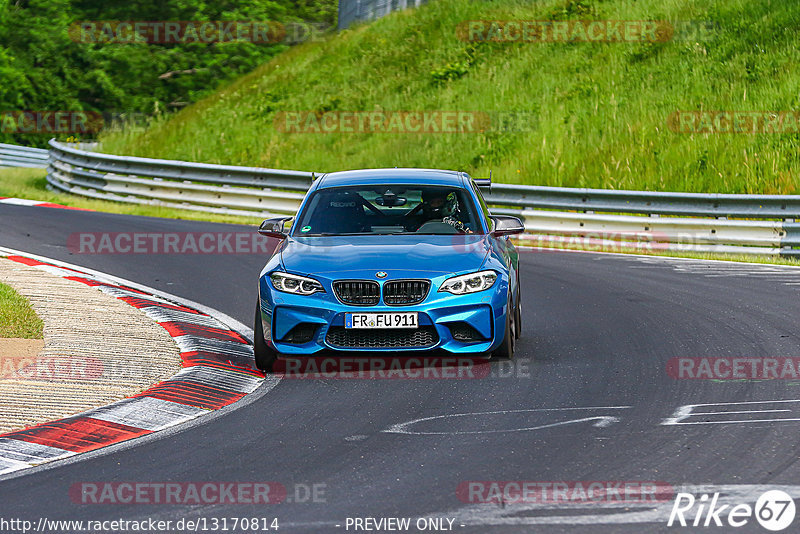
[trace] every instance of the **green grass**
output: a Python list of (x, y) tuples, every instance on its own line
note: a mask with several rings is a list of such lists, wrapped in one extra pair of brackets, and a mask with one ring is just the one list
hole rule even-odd
[(26, 298), (20, 295), (7, 285), (0, 283), (0, 338), (14, 338), (41, 339), (43, 335), (43, 323), (33, 310)]
[[(800, 106), (800, 49), (795, 29), (800, 21), (800, 3), (780, 0), (497, 0), (493, 1), (437, 0), (414, 10), (407, 10), (343, 32), (323, 42), (307, 43), (289, 50), (214, 95), (143, 131), (109, 132), (102, 137), (105, 151), (121, 154), (314, 171), (393, 166), (431, 167), (468, 170), (474, 176), (485, 176), (492, 170), (495, 181), (541, 185), (698, 192), (791, 194), (800, 191), (800, 134), (677, 134), (666, 126), (669, 115), (679, 110), (790, 111)], [(329, 111), (418, 110), (521, 111), (535, 114), (527, 131), (450, 134), (285, 134), (272, 124), (279, 111)], [(710, 21), (717, 26), (708, 39), (659, 43), (493, 43), (471, 44), (457, 39), (456, 26), (466, 20), (563, 19)]]
[(755, 256), (740, 254), (690, 253), (692, 252), (672, 252), (665, 251), (648, 254), (644, 255), (653, 255), (669, 257), (721, 261), (763, 264), (780, 265), (796, 267), (800, 267), (800, 259), (775, 257), (769, 256)]
[(254, 225), (261, 222), (262, 218), (223, 215), (156, 206), (138, 205), (85, 198), (80, 196), (50, 191), (46, 187), (45, 171), (41, 169), (13, 168), (0, 168), (0, 197), (13, 197), (50, 202), (72, 207), (113, 213), (156, 217)]

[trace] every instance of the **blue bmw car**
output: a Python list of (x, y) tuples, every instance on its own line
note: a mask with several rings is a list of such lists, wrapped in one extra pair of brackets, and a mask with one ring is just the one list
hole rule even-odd
[(455, 355), (513, 358), (515, 343), (520, 334), (521, 315), (518, 255), (508, 236), (525, 231), (519, 218), (490, 215), (477, 182), (464, 172), (420, 169), (370, 169), (325, 174), (316, 179), (302, 202), (297, 216), (264, 220), (258, 232), (281, 240), (260, 275), (254, 330), (254, 350), (257, 367), (268, 372), (280, 356), (309, 356), (334, 353), (372, 353), (442, 351)]

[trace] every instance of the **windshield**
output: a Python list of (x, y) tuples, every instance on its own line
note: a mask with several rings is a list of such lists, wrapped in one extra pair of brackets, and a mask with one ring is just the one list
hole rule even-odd
[(371, 234), (451, 234), (482, 233), (474, 203), (466, 190), (457, 187), (404, 185), (384, 185), (365, 187), (342, 187), (321, 189), (314, 193), (299, 216), (292, 236), (348, 235)]

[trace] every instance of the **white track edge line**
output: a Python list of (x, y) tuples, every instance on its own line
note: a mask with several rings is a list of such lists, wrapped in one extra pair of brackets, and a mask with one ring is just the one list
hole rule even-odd
[(640, 254), (619, 252), (599, 251), (537, 247), (515, 245), (516, 249), (529, 250), (539, 250), (546, 253), (557, 252), (588, 254), (608, 255), (618, 257), (625, 257), (644, 258), (658, 260), (673, 260), (689, 262), (700, 262), (741, 265), (748, 265), (793, 270), (800, 270), (800, 266), (766, 263), (748, 262), (733, 260), (722, 260), (712, 259), (692, 258), (677, 256), (668, 256), (653, 254)]

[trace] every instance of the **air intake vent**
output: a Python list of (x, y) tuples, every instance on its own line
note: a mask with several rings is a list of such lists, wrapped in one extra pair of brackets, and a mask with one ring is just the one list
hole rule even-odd
[(417, 329), (383, 329), (379, 330), (365, 329), (346, 329), (342, 327), (331, 327), (327, 333), (326, 340), (329, 345), (336, 348), (397, 349), (433, 347), (439, 340), (436, 330), (433, 326), (423, 326)]
[(319, 325), (308, 323), (300, 323), (291, 329), (284, 337), (281, 341), (288, 343), (299, 344), (307, 343), (313, 340)]
[(334, 291), (338, 299), (345, 304), (349, 305), (368, 306), (376, 305), (380, 300), (380, 287), (377, 282), (368, 280), (346, 280), (344, 281), (337, 281), (333, 282)]
[(426, 297), (430, 287), (430, 280), (398, 280), (386, 282), (383, 289), (383, 295), (384, 303), (388, 305), (410, 305), (417, 304), (423, 301)]
[(473, 327), (467, 323), (463, 322), (457, 322), (450, 325), (449, 326), (452, 335), (455, 340), (466, 342), (486, 341), (486, 339)]

